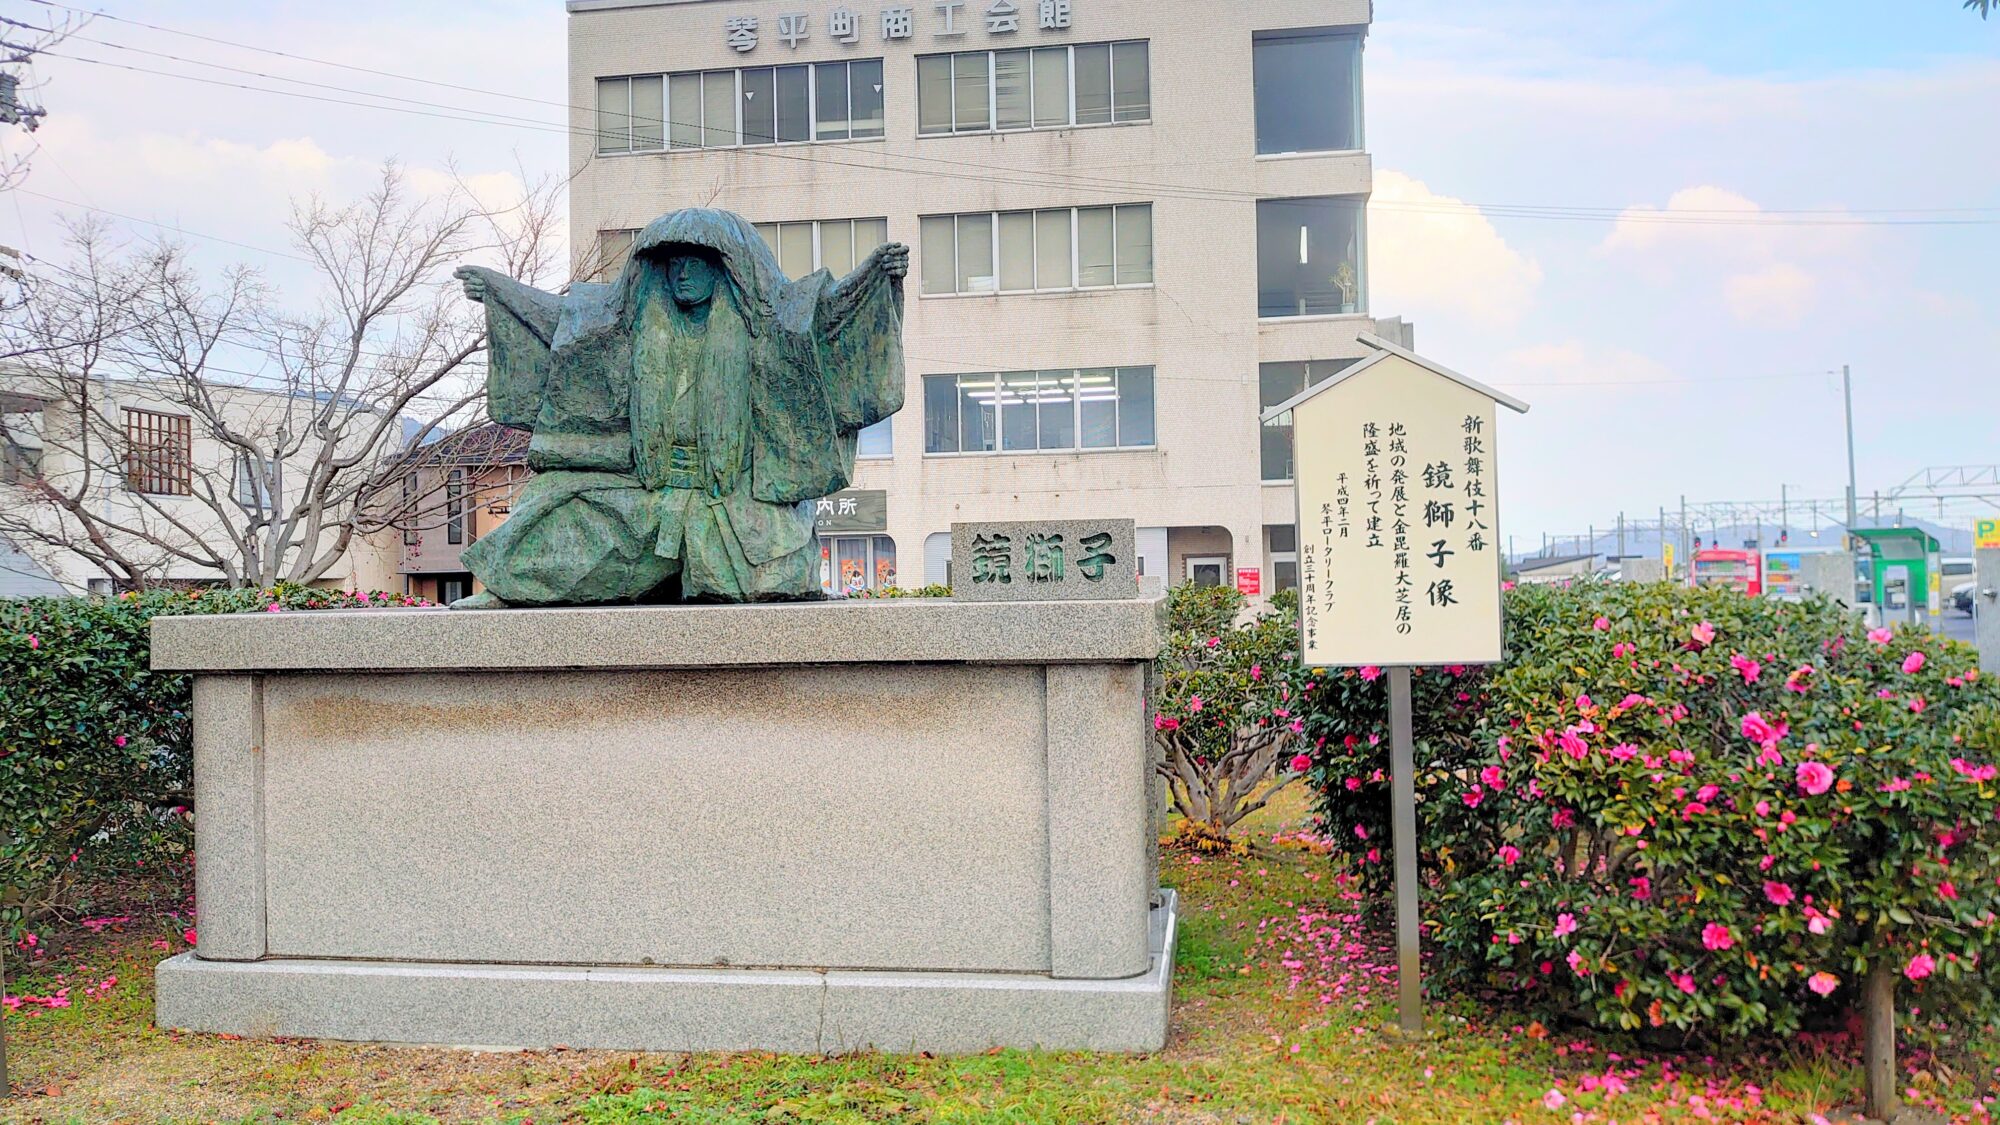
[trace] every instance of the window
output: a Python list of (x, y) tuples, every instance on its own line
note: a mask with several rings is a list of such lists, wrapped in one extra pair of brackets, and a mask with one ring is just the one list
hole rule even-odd
[(921, 270), (922, 291), (925, 295), (1042, 292), (1151, 285), (1155, 276), (1151, 204), (1123, 205), (924, 217), (921, 222), (922, 255)]
[(1148, 366), (924, 376), (925, 450), (927, 454), (1052, 452), (1096, 449), (1147, 448), (1154, 446), (1154, 369)]
[(597, 266), (594, 276), (600, 280), (610, 280), (622, 272), (639, 232), (635, 229), (604, 230), (598, 233)]
[(868, 218), (756, 224), (756, 229), (778, 257), (784, 273), (794, 279), (801, 278), (823, 267), (838, 279), (849, 273), (876, 248), (888, 242), (887, 218)]
[(126, 472), (128, 488), (144, 494), (180, 496), (191, 495), (191, 421), (188, 417), (129, 408), (124, 411), (127, 445)]
[(252, 512), (269, 513), (276, 508), (275, 483), (278, 479), (276, 461), (240, 453), (236, 460), (236, 499), (239, 505)]
[(1258, 201), (1259, 316), (1264, 317), (1349, 314), (1366, 312), (1365, 199), (1354, 195)]
[[(1357, 357), (1324, 361), (1262, 364), (1260, 368), (1260, 413), (1287, 402), (1309, 386), (1316, 385), (1358, 362)], [(1292, 417), (1287, 413), (1261, 427), (1261, 450), (1262, 480), (1269, 482), (1285, 482), (1293, 479)]]
[(1292, 524), (1266, 525), (1265, 531), (1271, 570), (1271, 593), (1286, 590), (1297, 590), (1299, 585), (1299, 570), (1297, 540), (1297, 528)]
[(889, 458), (893, 456), (893, 415), (858, 432), (856, 454), (858, 458), (871, 459)]
[(446, 522), (447, 542), (456, 546), (466, 542), (465, 507), (463, 501), (464, 475), (462, 469), (452, 469), (448, 471), (446, 487)]
[(897, 577), (897, 552), (893, 538), (886, 536), (855, 536), (821, 539), (822, 588), (829, 597), (844, 598), (895, 586)]
[(1066, 128), (1071, 126), (1145, 122), (1151, 119), (1149, 45), (1146, 41), (959, 53), (918, 58), (919, 134), (936, 135)]
[(1357, 28), (1258, 33), (1253, 44), (1257, 153), (1272, 154), (1361, 150), (1363, 146), (1362, 86), (1361, 82), (1362, 30)]
[(604, 154), (881, 138), (884, 134), (884, 84), (882, 59), (598, 79), (598, 152)]

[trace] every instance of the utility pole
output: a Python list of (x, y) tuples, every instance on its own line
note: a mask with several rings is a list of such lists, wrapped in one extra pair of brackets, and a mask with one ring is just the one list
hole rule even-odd
[(1617, 531), (1617, 551), (1618, 555), (1621, 559), (1626, 555), (1625, 514), (1621, 511), (1618, 516)]
[(1781, 543), (1788, 538), (1788, 485), (1781, 484), (1781, 505), (1780, 534), (1779, 538)]
[(1692, 574), (1692, 558), (1688, 536), (1687, 505), (1685, 494), (1681, 494), (1681, 504), (1679, 531), (1681, 555)]
[(1849, 479), (1847, 489), (1847, 547), (1851, 552), (1855, 541), (1852, 534), (1858, 522), (1858, 498), (1856, 468), (1851, 371), (1847, 364), (1841, 368), (1844, 395)]

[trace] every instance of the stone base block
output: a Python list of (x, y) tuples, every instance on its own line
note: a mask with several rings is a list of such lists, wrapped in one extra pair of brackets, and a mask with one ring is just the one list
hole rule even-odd
[(515, 1048), (573, 1047), (673, 1052), (758, 1050), (828, 1055), (863, 1050), (969, 1055), (994, 1047), (1143, 1052), (1160, 1049), (1166, 1041), (1177, 919), (1175, 895), (1165, 891), (1150, 918), (1151, 962), (1141, 976), (1114, 980), (1061, 980), (1029, 974), (556, 967), (281, 959), (246, 962), (207, 961), (189, 952), (162, 963), (156, 972), (157, 1020), (162, 1027), (254, 1037), (282, 1036), (381, 1042)]

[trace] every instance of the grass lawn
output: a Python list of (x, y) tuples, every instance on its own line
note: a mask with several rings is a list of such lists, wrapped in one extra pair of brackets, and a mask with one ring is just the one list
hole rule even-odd
[[(1725, 1058), (1667, 1055), (1544, 1028), (1455, 999), (1435, 1006), (1433, 1039), (1407, 1044), (1381, 1031), (1392, 1019), (1395, 978), (1382, 924), (1329, 861), (1283, 838), (1303, 809), (1290, 793), (1254, 825), (1255, 852), (1242, 858), (1166, 855), (1163, 878), (1181, 890), (1184, 913), (1172, 1040), (1166, 1051), (1145, 1057), (997, 1052), (971, 1058), (683, 1056), (594, 1051), (491, 1053), (170, 1034), (152, 1027), (152, 964), (185, 948), (180, 919), (153, 914), (61, 938), (58, 955), (8, 981), (13, 995), (67, 999), (66, 1008), (31, 1001), (7, 1014), (15, 1099), (0, 1104), (0, 1122), (116, 1122), (569, 1123), (686, 1122), (1383, 1122), (1801, 1122), (1857, 1097), (1858, 1076), (1839, 1038), (1751, 1050)], [(1985, 1050), (1911, 1065), (1916, 1092), (1970, 1122), (1988, 1120), (1968, 1099), (1990, 1091), (1994, 1060)]]

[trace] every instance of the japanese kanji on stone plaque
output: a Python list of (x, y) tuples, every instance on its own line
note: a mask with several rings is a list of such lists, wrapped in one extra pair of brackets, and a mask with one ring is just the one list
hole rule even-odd
[(1291, 413), (1295, 446), (1298, 507), (1302, 659), (1313, 666), (1395, 666), (1493, 663), (1501, 659), (1501, 585), (1503, 557), (1497, 516), (1496, 403), (1524, 412), (1527, 405), (1371, 336), (1364, 338), (1377, 354), (1267, 412), (1266, 420)]

